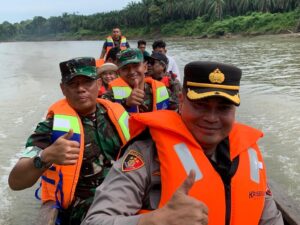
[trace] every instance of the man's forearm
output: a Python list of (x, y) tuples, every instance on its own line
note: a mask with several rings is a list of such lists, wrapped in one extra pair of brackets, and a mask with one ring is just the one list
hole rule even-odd
[(100, 59), (104, 58), (106, 51), (106, 49), (104, 48), (102, 48), (102, 53), (101, 51)]
[(33, 162), (33, 158), (21, 158), (17, 163), (10, 173), (9, 175), (8, 182), (11, 189), (16, 190), (22, 190), (30, 187), (33, 186), (46, 169), (39, 169), (35, 168)]

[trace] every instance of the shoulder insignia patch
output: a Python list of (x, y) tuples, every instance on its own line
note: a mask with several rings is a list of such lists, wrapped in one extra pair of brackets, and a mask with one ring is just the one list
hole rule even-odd
[(122, 166), (122, 170), (123, 172), (127, 172), (131, 171), (136, 170), (144, 166), (144, 161), (142, 155), (138, 152), (134, 150), (130, 150), (123, 159)]

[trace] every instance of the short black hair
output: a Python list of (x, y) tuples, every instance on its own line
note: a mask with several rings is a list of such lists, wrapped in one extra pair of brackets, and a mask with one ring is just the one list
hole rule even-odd
[(162, 40), (157, 40), (153, 42), (152, 46), (153, 50), (157, 48), (165, 48), (166, 47), (166, 43)]
[(139, 48), (140, 45), (146, 45), (146, 41), (144, 40), (139, 40), (137, 43)]
[(113, 47), (115, 48), (111, 48), (107, 54), (106, 59), (106, 60), (110, 58), (114, 61), (117, 59), (117, 55), (120, 51), (120, 48), (118, 47)]

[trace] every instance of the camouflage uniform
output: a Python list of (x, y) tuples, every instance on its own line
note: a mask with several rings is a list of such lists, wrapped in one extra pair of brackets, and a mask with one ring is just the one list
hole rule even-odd
[(182, 90), (182, 89), (181, 85), (179, 81), (174, 75), (174, 74), (167, 72), (165, 77), (168, 77), (168, 81), (169, 85), (166, 84), (167, 89), (168, 87), (169, 93), (170, 99), (169, 97), (170, 104), (169, 108), (172, 110), (176, 110), (178, 109), (179, 101), (179, 94)]
[[(180, 91), (181, 93), (181, 85), (177, 79), (176, 80), (170, 79), (170, 85), (171, 86), (167, 87), (169, 94), (169, 109), (173, 110), (177, 110), (179, 102), (178, 101), (178, 95)], [(139, 112), (151, 112), (153, 109), (153, 93), (151, 85), (147, 83), (145, 83), (145, 89), (144, 87), (145, 95), (143, 104), (139, 106)], [(107, 99), (113, 102), (115, 101), (113, 92), (111, 89), (101, 96), (101, 98)], [(124, 105), (122, 102), (122, 106), (126, 109), (129, 108), (124, 101)]]
[[(97, 110), (95, 114), (81, 118), (84, 130), (85, 144), (84, 156), (79, 179), (76, 188), (74, 200), (70, 207), (62, 213), (60, 213), (61, 217), (61, 225), (70, 224), (75, 225), (80, 224), (88, 210), (93, 200), (96, 187), (100, 185), (107, 174), (112, 165), (112, 163), (116, 158), (118, 152), (121, 145), (121, 141), (115, 128), (109, 118), (105, 108), (98, 104), (97, 105)], [(51, 137), (53, 122), (53, 118), (49, 118), (44, 121), (39, 123), (34, 133), (29, 138), (26, 144), (27, 149), (31, 152), (35, 149), (43, 149), (52, 144)], [(29, 151), (25, 151), (22, 157), (29, 157)]]

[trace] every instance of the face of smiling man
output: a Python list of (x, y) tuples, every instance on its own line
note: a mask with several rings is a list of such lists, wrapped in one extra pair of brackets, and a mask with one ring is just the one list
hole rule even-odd
[(62, 78), (60, 86), (63, 93), (71, 107), (77, 112), (81, 115), (86, 115), (95, 112), (96, 108), (96, 100), (101, 83), (96, 72), (95, 59), (91, 57), (79, 57), (75, 58), (59, 63)]
[(139, 85), (143, 84), (145, 75), (146, 67), (145, 63), (141, 62), (142, 63), (131, 63), (126, 65), (119, 69), (119, 74), (121, 78), (133, 88), (135, 84), (135, 80), (137, 80)]
[(180, 97), (180, 110), (182, 119), (187, 127), (190, 131), (194, 137), (204, 150), (206, 154), (211, 154), (215, 150), (217, 146), (222, 140), (228, 136), (234, 122), (235, 118), (235, 114), (236, 108), (234, 104), (227, 100), (223, 98), (219, 97), (214, 97), (206, 98), (196, 101), (189, 101), (183, 93)]
[(139, 88), (139, 89), (144, 90), (144, 81), (145, 73), (147, 70), (147, 65), (144, 61), (143, 53), (138, 49), (136, 49), (128, 48), (128, 49), (121, 51), (119, 56), (118, 57), (118, 72), (121, 78), (132, 88), (136, 87), (137, 83)]
[(182, 93), (179, 97), (180, 102), (179, 109), (183, 121), (196, 140), (201, 146), (207, 155), (213, 154), (219, 144), (228, 137), (235, 120), (236, 107), (240, 105), (240, 97), (239, 95), (240, 83), (242, 72), (239, 68), (233, 65), (209, 61), (195, 61), (187, 64), (184, 69), (184, 74), (183, 89)]
[(91, 79), (87, 77), (83, 76), (77, 76), (73, 78), (73, 79), (66, 83), (61, 83), (61, 89), (69, 104), (81, 115), (87, 115), (92, 113), (95, 112), (96, 108), (96, 100), (100, 86), (100, 81), (98, 80)]

